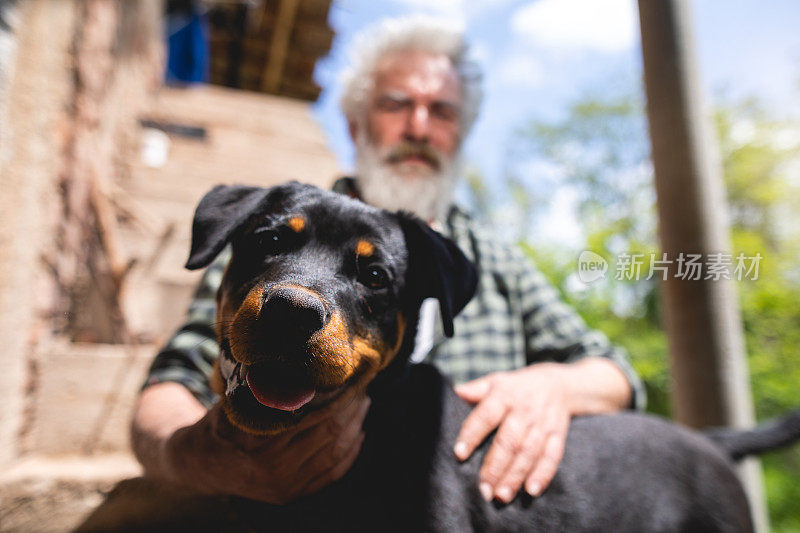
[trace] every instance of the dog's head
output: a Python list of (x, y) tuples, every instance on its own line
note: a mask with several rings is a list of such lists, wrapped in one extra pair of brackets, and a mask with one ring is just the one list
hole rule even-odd
[(194, 270), (208, 265), (229, 242), (234, 252), (217, 293), (217, 333), (221, 351), (218, 368), (224, 384), (223, 407), (233, 425), (253, 434), (274, 434), (289, 428), (310, 411), (321, 408), (348, 386), (364, 386), (399, 354), (410, 352), (415, 320), (422, 300), (431, 296), (439, 300), (445, 335), (453, 335), (453, 318), (474, 294), (476, 279), (474, 268), (455, 245), (409, 214), (385, 212), (339, 194), (292, 182), (268, 189), (240, 186), (216, 186), (202, 199), (195, 213), (191, 252), (186, 267)]

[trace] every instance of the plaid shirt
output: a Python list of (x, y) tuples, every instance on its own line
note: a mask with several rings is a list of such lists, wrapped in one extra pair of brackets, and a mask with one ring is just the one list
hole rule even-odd
[[(614, 362), (625, 374), (633, 390), (633, 406), (643, 410), (646, 399), (644, 388), (623, 351), (611, 345), (602, 333), (589, 329), (577, 313), (561, 301), (557, 292), (521, 251), (494, 239), (461, 210), (453, 208), (442, 232), (456, 242), (464, 253), (477, 267), (479, 274), (478, 289), (473, 299), (454, 320), (455, 336), (448, 339), (442, 333), (440, 321), (436, 321), (433, 346), (424, 360), (436, 366), (456, 384), (493, 372), (517, 369), (529, 364), (546, 361), (573, 362), (586, 357), (604, 357)], [(217, 399), (208, 384), (208, 377), (218, 353), (213, 326), (215, 319), (215, 294), (230, 256), (230, 250), (226, 249), (205, 272), (189, 310), (188, 320), (156, 357), (150, 369), (145, 386), (166, 381), (182, 382), (205, 406), (211, 406)], [(352, 193), (352, 181), (338, 180), (334, 190)]]

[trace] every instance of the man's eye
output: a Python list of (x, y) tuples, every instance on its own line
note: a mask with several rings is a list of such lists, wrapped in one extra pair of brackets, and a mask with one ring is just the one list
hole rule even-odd
[(453, 121), (457, 120), (459, 115), (459, 111), (457, 107), (451, 104), (443, 103), (435, 103), (431, 108), (431, 114), (435, 117), (442, 120), (449, 121)]
[(386, 271), (381, 267), (376, 265), (372, 265), (362, 270), (359, 277), (359, 281), (363, 284), (373, 289), (381, 289), (387, 287), (389, 284), (389, 277)]
[(381, 111), (388, 112), (396, 112), (405, 109), (407, 102), (407, 100), (385, 97), (379, 99), (376, 104), (377, 109)]

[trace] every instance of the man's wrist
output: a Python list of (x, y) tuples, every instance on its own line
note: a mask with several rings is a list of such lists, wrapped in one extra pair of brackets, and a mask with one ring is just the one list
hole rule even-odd
[(632, 393), (631, 387), (624, 373), (610, 360), (597, 357), (591, 357), (571, 363), (542, 363), (548, 366), (548, 372), (552, 372), (552, 378), (558, 383), (558, 387), (563, 391), (563, 400), (566, 407), (571, 416), (607, 413), (621, 410), (630, 404)]
[(186, 428), (195, 424), (204, 416), (206, 410), (185, 387), (177, 383), (161, 383), (152, 385), (142, 391), (136, 409), (132, 426), (132, 441), (134, 453), (144, 468), (145, 474), (150, 477), (176, 482), (181, 479), (182, 456), (178, 452), (185, 440), (183, 433)]

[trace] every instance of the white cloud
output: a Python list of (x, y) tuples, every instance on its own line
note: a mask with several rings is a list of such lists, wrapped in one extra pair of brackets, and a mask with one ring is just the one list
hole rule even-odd
[(531, 88), (539, 86), (544, 78), (544, 70), (540, 62), (533, 57), (525, 55), (514, 55), (505, 59), (499, 67), (497, 74), (498, 82), (518, 87)]
[(636, 40), (638, 20), (633, 0), (539, 0), (520, 8), (512, 15), (511, 27), (514, 32), (546, 47), (580, 49), (593, 49), (606, 52), (622, 51), (632, 47)]
[(465, 11), (466, 4), (465, 0), (393, 0), (393, 3), (416, 12), (451, 18), (461, 21), (466, 20)]
[(434, 10), (439, 9), (443, 11), (449, 11), (457, 9), (463, 9), (465, 3), (464, 0), (438, 0), (433, 2), (430, 0), (393, 0), (393, 3), (411, 8), (421, 8)]
[(537, 238), (544, 241), (568, 246), (574, 248), (581, 245), (585, 238), (577, 217), (577, 208), (578, 200), (575, 191), (568, 187), (561, 187), (555, 190), (549, 205), (549, 212), (546, 217), (542, 218), (537, 227), (538, 231)]
[(481, 1), (465, 2), (465, 6), (467, 10), (469, 20), (475, 20), (480, 21), (485, 14), (489, 12), (498, 12), (505, 9), (513, 0), (479, 0)]
[(514, 0), (483, 0), (475, 2), (469, 2), (466, 0), (390, 0), (396, 5), (402, 8), (418, 12), (452, 18), (461, 22), (472, 21), (480, 21), (483, 16), (489, 12), (497, 12), (505, 7)]

